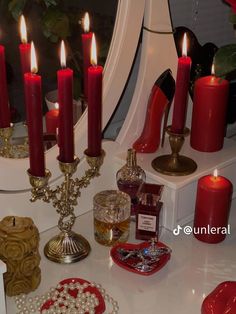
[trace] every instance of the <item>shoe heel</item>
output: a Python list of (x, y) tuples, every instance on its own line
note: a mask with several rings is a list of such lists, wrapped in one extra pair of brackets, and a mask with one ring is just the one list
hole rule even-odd
[(163, 147), (164, 146), (165, 138), (166, 131), (168, 119), (170, 109), (171, 105), (171, 102), (169, 102), (166, 107), (165, 113), (164, 114), (164, 118), (163, 125), (162, 134), (161, 147)]

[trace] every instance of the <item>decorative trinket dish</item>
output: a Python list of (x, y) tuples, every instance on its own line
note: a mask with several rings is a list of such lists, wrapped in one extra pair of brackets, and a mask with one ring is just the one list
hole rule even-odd
[(114, 262), (121, 267), (131, 272), (146, 276), (151, 275), (163, 268), (170, 258), (171, 254), (171, 249), (164, 244), (160, 242), (156, 242), (152, 241), (152, 243), (148, 242), (143, 242), (139, 244), (134, 244), (128, 243), (122, 244), (118, 244), (111, 249), (110, 254)]

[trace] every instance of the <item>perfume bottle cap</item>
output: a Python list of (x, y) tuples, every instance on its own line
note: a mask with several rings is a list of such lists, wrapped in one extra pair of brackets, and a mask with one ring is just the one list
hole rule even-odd
[(129, 150), (128, 148), (127, 155), (127, 165), (130, 167), (136, 167), (137, 165), (136, 151), (134, 149), (130, 148)]

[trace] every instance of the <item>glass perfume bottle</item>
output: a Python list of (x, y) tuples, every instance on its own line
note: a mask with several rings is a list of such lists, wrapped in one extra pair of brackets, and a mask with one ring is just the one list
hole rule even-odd
[(119, 189), (120, 190), (126, 193), (130, 196), (131, 200), (131, 216), (135, 215), (135, 208), (138, 202), (137, 194), (138, 190), (143, 183), (144, 183), (146, 179), (146, 175), (144, 171), (141, 167), (137, 165), (136, 151), (133, 149), (128, 149), (126, 163), (117, 173), (116, 176), (117, 185)]
[(138, 206), (136, 210), (136, 239), (143, 240), (149, 240), (152, 238), (159, 238), (159, 217), (161, 209), (162, 209), (163, 203), (158, 200), (157, 199), (154, 194), (148, 193), (147, 194), (143, 194), (143, 197), (142, 197)]

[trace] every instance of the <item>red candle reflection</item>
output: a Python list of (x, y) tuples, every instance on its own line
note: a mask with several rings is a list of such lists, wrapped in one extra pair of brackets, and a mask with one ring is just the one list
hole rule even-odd
[(84, 88), (84, 96), (86, 100), (88, 96), (88, 69), (91, 65), (90, 58), (90, 54), (92, 38), (92, 32), (90, 32), (90, 22), (89, 15), (86, 11), (83, 21), (83, 26), (84, 32), (82, 35), (82, 40), (83, 60), (83, 68)]
[(55, 103), (55, 108), (47, 112), (45, 116), (46, 128), (47, 133), (53, 134), (57, 135), (57, 131), (59, 124), (59, 104), (57, 103)]
[(0, 87), (1, 91), (0, 98), (0, 128), (3, 128), (10, 127), (10, 112), (8, 99), (7, 80), (6, 71), (5, 52), (5, 47), (1, 45), (0, 46)]
[(19, 46), (20, 55), (21, 65), (22, 74), (24, 77), (24, 74), (30, 72), (30, 54), (31, 48), (30, 50), (30, 45), (27, 41), (27, 31), (25, 19), (23, 15), (22, 15), (20, 19), (20, 27), (21, 43)]

